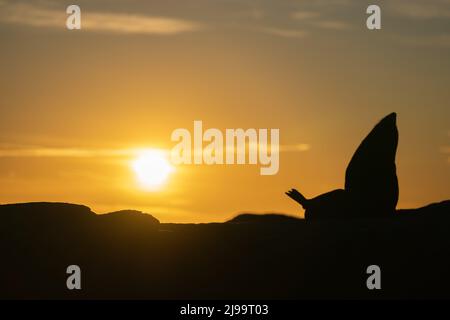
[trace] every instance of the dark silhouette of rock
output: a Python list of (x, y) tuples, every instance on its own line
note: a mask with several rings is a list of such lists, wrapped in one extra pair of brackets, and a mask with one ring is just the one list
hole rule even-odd
[(39, 218), (49, 217), (48, 218), (56, 219), (60, 217), (65, 218), (76, 216), (89, 216), (94, 214), (89, 207), (82, 205), (59, 202), (29, 202), (31, 203), (26, 203), (6, 204), (0, 205), (0, 214), (30, 215), (39, 216)]
[(79, 225), (80, 222), (89, 220), (95, 218), (95, 214), (88, 206), (74, 204), (53, 202), (33, 202), (31, 203), (5, 204), (0, 206), (0, 218), (4, 221), (13, 221), (19, 225), (24, 221), (28, 223), (32, 222), (37, 228), (45, 224), (53, 225), (56, 223), (60, 225), (69, 225), (74, 224)]
[(346, 170), (345, 183), (345, 190), (351, 203), (352, 210), (356, 211), (354, 215), (363, 216), (374, 216), (391, 215), (395, 210), (399, 195), (399, 190), (396, 170), (395, 159), (398, 141), (398, 133), (396, 125), (396, 113), (391, 113), (379, 122), (362, 142), (354, 154)]
[(158, 220), (149, 214), (134, 210), (125, 210), (104, 214), (98, 215), (87, 206), (67, 203), (47, 202), (30, 203), (10, 204), (0, 205), (0, 217), (4, 223), (8, 222), (13, 225), (19, 226), (25, 222), (27, 226), (32, 224), (37, 231), (45, 225), (53, 226), (57, 224), (61, 232), (77, 233), (79, 235), (100, 230), (108, 230), (116, 235), (125, 236), (133, 236), (145, 234), (158, 228), (159, 224)]
[(243, 213), (245, 214), (240, 214), (225, 223), (244, 223), (242, 224), (251, 223), (267, 223), (271, 224), (278, 223), (289, 223), (301, 221), (301, 219), (294, 217), (286, 215), (280, 214), (257, 214)]
[[(0, 206), (0, 299), (258, 299), (399, 299), (450, 298), (450, 256), (448, 252), (450, 245), (450, 200), (417, 209), (401, 210), (390, 219), (324, 219), (312, 222), (274, 214), (264, 215), (243, 214), (227, 223), (195, 224), (159, 224), (150, 216), (134, 211), (125, 211), (97, 216), (88, 207), (66, 204), (24, 204)], [(368, 290), (365, 285), (367, 265), (378, 264), (382, 269), (383, 290)], [(66, 290), (66, 267), (73, 264), (79, 265), (82, 271), (82, 290)]]
[(450, 200), (446, 200), (444, 201), (430, 204), (420, 208), (412, 209), (400, 209), (395, 212), (402, 217), (417, 217), (429, 219), (450, 219)]
[(98, 215), (98, 219), (103, 225), (102, 227), (123, 235), (126, 236), (127, 234), (132, 236), (143, 235), (145, 236), (148, 231), (156, 230), (159, 227), (160, 221), (149, 214), (134, 210), (122, 210), (119, 211)]
[(311, 199), (307, 199), (296, 189), (289, 190), (286, 194), (305, 208), (305, 218), (310, 219), (345, 218), (384, 217), (392, 216), (395, 210), (399, 194), (398, 182), (396, 172), (395, 158), (398, 141), (398, 133), (396, 125), (396, 113), (391, 113), (379, 122), (362, 142), (354, 154), (346, 170), (345, 185), (345, 190), (339, 189), (328, 192)]
[(100, 215), (98, 216), (107, 219), (111, 221), (115, 220), (119, 221), (126, 220), (134, 220), (141, 223), (154, 225), (160, 223), (158, 219), (147, 213), (144, 213), (140, 211), (134, 210), (119, 210), (121, 211), (117, 211), (105, 214)]

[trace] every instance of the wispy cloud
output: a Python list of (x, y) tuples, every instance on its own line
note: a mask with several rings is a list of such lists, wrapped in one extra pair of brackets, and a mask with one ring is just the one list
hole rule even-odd
[(286, 38), (303, 38), (307, 36), (308, 32), (304, 30), (296, 29), (273, 28), (270, 27), (268, 28), (262, 28), (261, 31), (268, 34)]
[[(144, 148), (146, 147), (137, 148), (100, 149), (72, 148), (62, 148), (31, 146), (0, 146), (0, 158), (16, 157), (31, 158), (42, 158), (46, 157), (59, 158), (99, 158), (134, 157), (149, 149), (155, 150), (155, 148)], [(281, 152), (304, 152), (310, 150), (310, 145), (306, 144), (294, 144), (290, 145), (281, 145), (278, 150)], [(162, 149), (158, 148), (159, 151), (165, 154), (169, 154), (170, 150), (168, 149)]]
[(332, 30), (343, 30), (350, 29), (350, 25), (346, 22), (337, 20), (320, 20), (315, 22), (312, 24), (320, 28)]
[(315, 11), (309, 11), (304, 10), (300, 11), (296, 11), (291, 14), (291, 17), (296, 20), (303, 21), (312, 19), (317, 18), (320, 16), (320, 13)]
[(388, 4), (390, 10), (396, 14), (405, 17), (413, 19), (422, 19), (424, 20), (440, 18), (450, 18), (450, 1), (443, 0), (427, 1), (420, 1), (420, 2), (408, 0), (396, 0), (398, 1), (393, 1)]
[(61, 148), (39, 147), (4, 147), (0, 149), (0, 157), (63, 157), (76, 158), (99, 157), (117, 157), (132, 156), (138, 154), (139, 151), (135, 149), (93, 149), (71, 148)]
[(406, 33), (394, 35), (393, 39), (399, 43), (405, 45), (417, 47), (440, 48), (450, 48), (450, 31), (446, 25), (440, 23), (447, 23), (450, 16), (450, 0), (434, 0), (430, 1), (416, 0), (396, 0), (387, 2), (383, 11), (392, 16), (390, 19), (410, 19), (410, 27)]
[(311, 147), (309, 144), (301, 143), (302, 144), (285, 145), (281, 145), (279, 149), (281, 153), (282, 152), (303, 152), (307, 151), (311, 149)]
[(296, 21), (308, 26), (309, 27), (316, 27), (324, 29), (335, 30), (344, 30), (350, 28), (350, 24), (347, 22), (339, 20), (326, 18), (323, 15), (316, 11), (300, 10), (301, 11), (296, 11), (291, 14), (291, 18)]
[(236, 12), (234, 15), (236, 17), (247, 19), (257, 20), (264, 19), (262, 18), (266, 17), (266, 13), (260, 8), (253, 8), (253, 9), (241, 11)]
[[(81, 11), (82, 20), (81, 25), (83, 31), (88, 31), (103, 32), (119, 34), (144, 34), (167, 35), (193, 31), (200, 29), (202, 27), (197, 23), (181, 19), (135, 14), (92, 12)], [(67, 16), (64, 11), (42, 6), (20, 3), (4, 3), (0, 2), (0, 22), (35, 27), (58, 28), (65, 31), (65, 23)]]

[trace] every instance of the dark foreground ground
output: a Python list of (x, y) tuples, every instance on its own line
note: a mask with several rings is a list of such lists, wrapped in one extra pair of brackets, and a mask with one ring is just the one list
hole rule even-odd
[[(261, 217), (249, 215), (240, 216), (229, 223), (211, 224), (161, 224), (153, 217), (135, 212), (121, 212), (98, 216), (84, 206), (42, 203), (0, 206), (0, 298), (79, 299), (115, 298), (126, 299), (264, 299), (343, 298), (450, 298), (450, 201), (416, 210), (398, 212), (395, 217), (388, 219), (316, 221), (306, 221), (276, 216)], [(66, 267), (73, 264), (80, 265), (82, 272), (82, 290), (69, 291), (66, 287)], [(381, 266), (381, 290), (368, 290), (366, 286), (366, 267), (373, 264)]]

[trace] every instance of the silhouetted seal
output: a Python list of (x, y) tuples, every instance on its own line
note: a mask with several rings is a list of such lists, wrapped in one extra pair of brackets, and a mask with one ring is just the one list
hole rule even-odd
[(378, 123), (361, 143), (355, 152), (346, 170), (345, 183), (345, 189), (339, 189), (328, 192), (311, 199), (307, 199), (294, 188), (285, 193), (305, 208), (305, 218), (310, 219), (362, 217), (377, 217), (388, 216), (394, 213), (398, 199), (399, 192), (395, 161), (396, 152), (398, 141), (398, 131), (396, 125), (396, 113), (391, 113), (385, 117)]

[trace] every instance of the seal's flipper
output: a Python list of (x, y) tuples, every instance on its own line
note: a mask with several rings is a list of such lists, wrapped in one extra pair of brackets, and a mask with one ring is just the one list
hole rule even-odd
[(398, 141), (398, 133), (396, 125), (396, 113), (391, 113), (380, 121), (372, 130), (362, 142), (354, 154), (346, 170), (345, 185), (345, 191), (348, 192), (349, 199), (362, 216), (367, 215), (382, 215), (386, 213), (394, 212), (398, 199), (399, 192), (396, 172), (395, 159)]
[(295, 189), (291, 189), (288, 192), (284, 193), (297, 202), (305, 209), (307, 209), (309, 200), (304, 197), (299, 191)]

